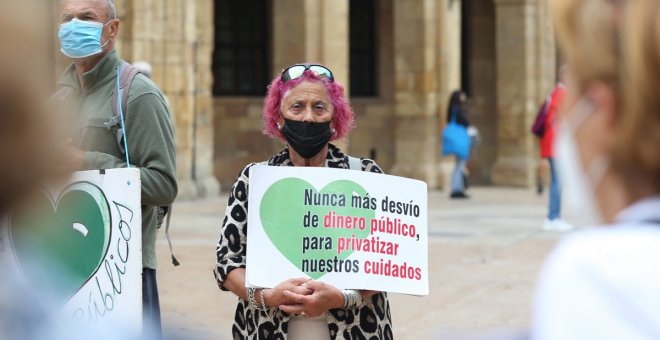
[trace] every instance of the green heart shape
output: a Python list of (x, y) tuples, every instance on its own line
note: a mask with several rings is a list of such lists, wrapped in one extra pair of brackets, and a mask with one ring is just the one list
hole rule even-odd
[(58, 199), (54, 200), (46, 193), (37, 196), (28, 207), (13, 212), (10, 223), (12, 246), (17, 261), (25, 277), (35, 291), (44, 298), (60, 304), (64, 303), (80, 289), (98, 270), (108, 250), (111, 232), (110, 206), (102, 190), (91, 182), (75, 182), (65, 188)]
[[(354, 251), (346, 250), (337, 255), (337, 238), (342, 237), (353, 237), (364, 239), (369, 235), (369, 222), (375, 216), (375, 212), (369, 209), (355, 208), (351, 206), (352, 195), (367, 196), (366, 190), (356, 183), (348, 180), (339, 180), (330, 183), (319, 191), (306, 181), (298, 178), (284, 178), (271, 185), (265, 192), (260, 204), (260, 220), (267, 236), (279, 251), (293, 264), (312, 278), (317, 279), (323, 276), (327, 272), (305, 272), (302, 267), (302, 259), (332, 259), (336, 256), (343, 260), (349, 257)], [(330, 228), (324, 228), (324, 217), (330, 212), (335, 212), (337, 216), (364, 217), (366, 226), (364, 229)], [(345, 206), (327, 206), (305, 205), (305, 190), (311, 195), (343, 195), (345, 199)], [(303, 255), (302, 243), (304, 237), (312, 238), (327, 237), (331, 238), (332, 249), (307, 249)], [(308, 211), (314, 216), (318, 216), (318, 227), (303, 227), (303, 219)]]

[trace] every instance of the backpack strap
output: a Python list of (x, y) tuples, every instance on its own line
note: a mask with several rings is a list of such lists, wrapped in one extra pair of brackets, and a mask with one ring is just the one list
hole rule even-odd
[(120, 66), (118, 84), (120, 86), (114, 88), (112, 104), (113, 110), (113, 117), (109, 122), (105, 123), (107, 129), (109, 129), (114, 126), (118, 127), (116, 132), (118, 145), (121, 152), (125, 154), (126, 152), (123, 141), (123, 132), (122, 119), (118, 105), (119, 99), (121, 99), (121, 111), (124, 115), (123, 120), (126, 121), (128, 96), (131, 84), (136, 76), (140, 71), (132, 65), (124, 61)]
[(362, 171), (362, 162), (360, 158), (349, 156), (347, 156), (349, 167), (349, 169), (353, 170)]
[(168, 242), (169, 249), (172, 261), (172, 264), (179, 267), (180, 263), (174, 255), (173, 250), (171, 238), (169, 232), (170, 224), (170, 220), (172, 213), (173, 207), (174, 206), (170, 205), (162, 208), (166, 208), (168, 210), (164, 213), (167, 215), (166, 222), (165, 234), (167, 242)]
[[(114, 126), (118, 127), (116, 130), (117, 141), (119, 148), (122, 153), (126, 154), (125, 144), (123, 142), (124, 134), (122, 122), (126, 123), (126, 116), (128, 112), (127, 108), (129, 91), (133, 81), (140, 71), (132, 65), (124, 61), (120, 66), (118, 74), (118, 86), (114, 87), (112, 104), (113, 106), (113, 118), (105, 125), (109, 129)], [(157, 209), (164, 209), (166, 217), (166, 221), (165, 236), (168, 244), (173, 266), (178, 266), (181, 264), (174, 255), (171, 238), (169, 233), (170, 225), (170, 220), (172, 213), (173, 207), (170, 205), (165, 207), (157, 207)], [(121, 111), (118, 105), (119, 99), (121, 99)], [(122, 113), (124, 117), (121, 117)]]

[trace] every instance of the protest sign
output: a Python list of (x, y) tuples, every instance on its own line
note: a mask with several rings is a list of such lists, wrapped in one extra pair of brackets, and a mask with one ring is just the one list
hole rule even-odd
[(298, 277), (308, 277), (326, 282), (343, 289), (363, 289), (421, 295), (428, 293), (427, 184), (420, 181), (399, 177), (359, 171), (323, 168), (279, 167), (256, 165), (250, 169), (246, 277), (246, 285), (256, 287), (273, 287), (287, 279)]
[(108, 329), (121, 329), (122, 334), (140, 335), (142, 327), (142, 297), (141, 280), (142, 266), (141, 243), (141, 189), (139, 169), (113, 169), (76, 172), (65, 185), (48, 186), (24, 208), (15, 210), (3, 220), (5, 224), (0, 237), (0, 256), (4, 265), (11, 265), (20, 278), (44, 304), (61, 308), (64, 321)]

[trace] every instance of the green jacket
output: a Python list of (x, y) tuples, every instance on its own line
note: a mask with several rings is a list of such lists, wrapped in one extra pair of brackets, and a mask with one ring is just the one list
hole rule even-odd
[[(155, 245), (157, 233), (157, 206), (166, 206), (173, 202), (177, 193), (174, 135), (172, 119), (163, 95), (157, 86), (144, 75), (138, 74), (131, 85), (125, 114), (126, 134), (131, 166), (139, 168), (141, 177), (143, 267), (156, 269)], [(121, 168), (126, 167), (126, 158), (119, 148), (116, 134), (103, 125), (113, 117), (112, 99), (116, 81), (117, 68), (122, 62), (114, 50), (103, 57), (93, 69), (83, 75), (85, 86), (81, 88), (74, 65), (70, 65), (59, 80), (59, 85), (64, 88), (58, 94), (64, 118), (63, 123), (66, 124), (76, 146), (85, 151), (82, 170)]]

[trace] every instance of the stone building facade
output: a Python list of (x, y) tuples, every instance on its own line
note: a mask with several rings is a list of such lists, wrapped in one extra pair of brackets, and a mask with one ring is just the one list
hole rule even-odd
[[(481, 132), (484, 141), (469, 164), (472, 181), (482, 184), (529, 186), (533, 184), (538, 156), (535, 138), (528, 131), (540, 103), (555, 83), (557, 56), (546, 0), (152, 0), (116, 0), (118, 16), (121, 20), (119, 52), (128, 61), (147, 60), (154, 66), (153, 77), (169, 98), (176, 120), (179, 176), (183, 198), (217, 194), (220, 182), (226, 189), (246, 163), (265, 159), (283, 147), (283, 142), (262, 135), (261, 109), (267, 83), (288, 65), (308, 61), (327, 65), (347, 90), (356, 115), (357, 129), (340, 145), (353, 155), (374, 158), (389, 173), (425, 180), (431, 188), (445, 188), (454, 161), (440, 157), (440, 134), (446, 118), (446, 107), (450, 92), (462, 86), (469, 93), (471, 119)], [(63, 65), (62, 58), (56, 55), (57, 65)]]

